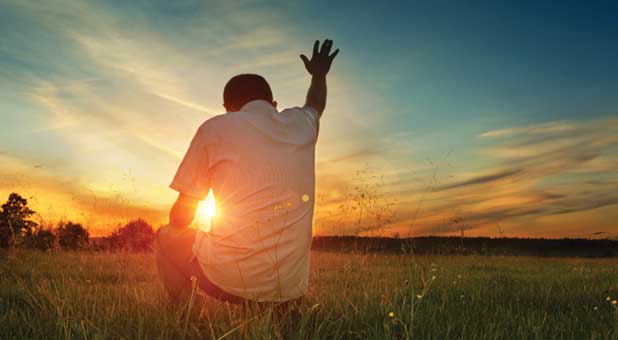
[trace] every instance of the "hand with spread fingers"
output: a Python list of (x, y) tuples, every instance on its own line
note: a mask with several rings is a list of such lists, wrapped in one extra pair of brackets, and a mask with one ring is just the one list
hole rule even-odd
[(311, 75), (316, 76), (325, 76), (329, 71), (332, 63), (339, 51), (339, 49), (335, 50), (331, 55), (330, 52), (334, 41), (327, 39), (323, 42), (321, 47), (319, 46), (320, 44), (319, 40), (316, 40), (313, 47), (313, 51), (311, 59), (308, 59), (303, 53), (300, 56), (307, 70)]

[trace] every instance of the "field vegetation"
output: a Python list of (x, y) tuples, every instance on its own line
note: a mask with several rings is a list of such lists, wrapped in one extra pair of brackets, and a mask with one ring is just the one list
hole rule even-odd
[(202, 295), (196, 290), (181, 303), (173, 305), (168, 302), (159, 283), (152, 253), (61, 251), (45, 252), (33, 250), (13, 249), (2, 251), (0, 261), (0, 339), (7, 339), (355, 339), (618, 339), (618, 295), (613, 288), (618, 286), (618, 258), (596, 259), (558, 258), (405, 255), (368, 253), (356, 254), (313, 251), (309, 293), (299, 307), (280, 312), (272, 308), (229, 305)]

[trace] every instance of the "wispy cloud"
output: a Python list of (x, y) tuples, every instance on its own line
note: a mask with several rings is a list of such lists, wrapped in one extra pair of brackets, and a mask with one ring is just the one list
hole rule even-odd
[(482, 133), (479, 137), (501, 137), (519, 135), (544, 135), (556, 133), (562, 133), (566, 132), (571, 131), (575, 128), (573, 125), (566, 122), (552, 122), (548, 123), (533, 125), (509, 128), (489, 131)]
[[(415, 172), (412, 167), (407, 173), (411, 176), (416, 173), (417, 181), (398, 182), (398, 191), (389, 191), (388, 185), (376, 186), (374, 191), (380, 193), (385, 200), (398, 201), (394, 220), (380, 226), (386, 234), (390, 231), (402, 234), (448, 234), (458, 232), (462, 222), (468, 234), (498, 234), (497, 225), (507, 226), (510, 233), (518, 235), (548, 235), (541, 233), (548, 224), (541, 221), (552, 216), (571, 215), (571, 221), (565, 223), (565, 228), (579, 222), (582, 227), (573, 229), (583, 232), (583, 226), (590, 222), (590, 216), (586, 212), (618, 204), (618, 176), (614, 165), (618, 160), (617, 120), (612, 118), (587, 121), (547, 123), (492, 131), (481, 134), (488, 141), (478, 152), (486, 157), (489, 165), (477, 171), (462, 171), (471, 164), (457, 163), (446, 170), (437, 165), (434, 172)], [(352, 179), (340, 179), (338, 183), (329, 183), (339, 191), (353, 192), (356, 185)], [(335, 210), (344, 205), (349, 196), (324, 194), (329, 200), (330, 208)], [(333, 223), (343, 223), (339, 215), (321, 213)], [(352, 213), (346, 223), (353, 226), (356, 213)], [(596, 225), (602, 227), (603, 223), (595, 221)], [(525, 226), (536, 223), (540, 225)]]
[(484, 175), (480, 175), (469, 179), (458, 182), (442, 185), (435, 188), (436, 191), (446, 190), (476, 185), (483, 184), (493, 184), (501, 180), (515, 176), (524, 172), (520, 169), (512, 169), (508, 170), (505, 170), (494, 173)]
[[(618, 160), (618, 139), (615, 133), (618, 121), (612, 118), (589, 121), (549, 123), (487, 132), (481, 135), (495, 140), (481, 152), (499, 161), (495, 164), (496, 170), (490, 170), (489, 174), (474, 176), (468, 179), (443, 185), (436, 189), (447, 191), (435, 194), (438, 198), (442, 194), (459, 198), (459, 202), (450, 202), (449, 208), (466, 217), (470, 228), (482, 228), (486, 225), (503, 221), (515, 220), (519, 217), (539, 218), (557, 214), (574, 214), (572, 219), (577, 220), (577, 213), (618, 203), (618, 178), (614, 169), (606, 166)], [(601, 159), (604, 166), (588, 166), (587, 164), (598, 164)]]

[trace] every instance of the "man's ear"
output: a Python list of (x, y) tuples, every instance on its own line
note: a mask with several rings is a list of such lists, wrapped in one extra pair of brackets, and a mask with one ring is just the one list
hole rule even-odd
[(278, 105), (277, 101), (272, 101), (272, 104), (274, 108), (277, 108), (277, 103)]

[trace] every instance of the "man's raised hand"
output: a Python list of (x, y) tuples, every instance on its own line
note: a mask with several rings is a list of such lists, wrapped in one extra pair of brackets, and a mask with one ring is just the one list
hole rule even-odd
[(307, 70), (311, 75), (316, 76), (325, 76), (329, 72), (332, 62), (338, 53), (340, 49), (336, 49), (331, 55), (330, 52), (333, 44), (332, 40), (326, 39), (320, 48), (319, 43), (320, 41), (316, 40), (313, 47), (313, 53), (310, 61), (303, 53), (300, 56)]

